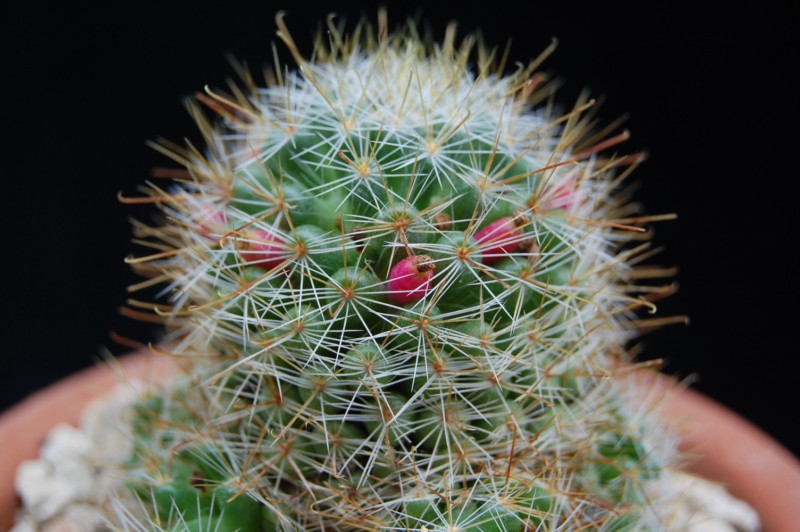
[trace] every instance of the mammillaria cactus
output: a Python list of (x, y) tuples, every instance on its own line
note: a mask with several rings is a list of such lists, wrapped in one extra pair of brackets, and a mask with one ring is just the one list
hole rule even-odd
[(366, 530), (495, 531), (656, 528), (668, 520), (643, 487), (674, 461), (673, 443), (619, 375), (632, 367), (624, 346), (635, 333), (634, 320), (653, 288), (638, 285), (635, 266), (652, 252), (639, 229), (648, 219), (637, 215), (621, 185), (640, 158), (609, 154), (622, 135), (606, 139), (594, 130), (591, 100), (581, 100), (566, 114), (553, 111), (551, 89), (536, 69), (547, 54), (505, 76), (501, 59), (471, 36), (458, 45), (451, 30), (441, 45), (424, 44), (413, 25), (389, 35), (382, 17), (377, 32), (362, 23), (350, 38), (332, 27), (329, 45), (318, 44), (311, 61), (303, 58), (279, 17), (280, 36), (299, 64), (295, 72), (276, 65), (266, 88), (259, 88), (248, 78), (228, 96), (209, 90), (197, 98), (216, 115), (208, 119), (197, 104), (189, 105), (207, 142), (204, 148), (157, 145), (182, 166), (172, 187), (151, 184), (148, 196), (163, 209), (163, 225), (136, 224), (137, 238), (154, 252), (131, 261), (171, 298), (153, 311), (169, 318), (168, 352), (188, 368), (166, 394), (146, 396), (134, 409), (135, 449), (126, 469), (129, 492), (118, 494), (120, 501), (139, 501), (119, 514), (122, 526), (132, 530)]

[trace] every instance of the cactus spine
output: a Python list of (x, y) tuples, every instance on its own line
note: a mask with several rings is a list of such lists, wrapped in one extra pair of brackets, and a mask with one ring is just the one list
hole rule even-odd
[(149, 192), (168, 220), (158, 227), (137, 226), (138, 237), (149, 241), (156, 253), (136, 260), (139, 270), (166, 283), (171, 302), (157, 311), (170, 317), (169, 354), (188, 363), (187, 375), (164, 396), (144, 398), (135, 411), (136, 452), (128, 468), (130, 492), (119, 498), (139, 498), (137, 509), (119, 513), (128, 529), (201, 530), (540, 530), (648, 528), (659, 524), (641, 487), (672, 460), (671, 444), (660, 442), (661, 429), (624, 400), (629, 392), (613, 376), (630, 362), (624, 350), (636, 309), (646, 304), (630, 273), (648, 244), (630, 245), (637, 228), (626, 225), (633, 211), (619, 189), (636, 158), (604, 155), (586, 100), (562, 116), (536, 104), (552, 95), (535, 70), (539, 60), (505, 77), (488, 50), (469, 38), (457, 47), (451, 30), (441, 47), (422, 44), (412, 25), (391, 35), (361, 25), (352, 39), (333, 28), (330, 46), (318, 45), (312, 62), (303, 59), (279, 17), (280, 34), (300, 67), (292, 73), (276, 68), (266, 89), (248, 82), (225, 97), (211, 92), (199, 98), (218, 115), (209, 121), (196, 104), (189, 105), (205, 138), (206, 150), (159, 146), (187, 170), (171, 190), (153, 186)]

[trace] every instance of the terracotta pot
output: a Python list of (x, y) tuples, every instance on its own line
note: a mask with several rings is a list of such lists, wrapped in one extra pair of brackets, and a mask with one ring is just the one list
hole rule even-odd
[[(664, 411), (681, 428), (683, 448), (699, 458), (689, 468), (704, 477), (722, 482), (732, 494), (750, 503), (758, 511), (765, 532), (800, 531), (800, 462), (789, 452), (756, 427), (713, 401), (692, 390), (683, 390), (670, 395)], [(107, 368), (90, 368), (65, 379), (34, 395), (0, 416), (0, 448), (3, 452), (0, 468), (0, 529), (7, 529), (12, 523), (16, 504), (13, 483), (16, 467), (23, 460), (35, 457), (45, 435), (52, 426), (61, 421), (75, 423), (84, 405), (94, 397), (106, 391), (119, 381), (119, 376)], [(171, 361), (162, 357), (136, 355), (120, 358), (125, 375), (147, 379), (163, 377), (173, 372), (175, 367)], [(649, 389), (664, 389), (666, 380), (652, 375), (642, 380)]]
[[(691, 460), (686, 468), (699, 476), (722, 483), (732, 495), (747, 502), (758, 512), (763, 532), (800, 532), (800, 461), (790, 452), (757, 427), (718, 403), (691, 389), (679, 389), (668, 393), (662, 413), (674, 423), (681, 437), (681, 448)], [(670, 381), (659, 375), (651, 373), (636, 378), (642, 385), (652, 390), (664, 390)]]
[(51, 428), (60, 422), (76, 424), (85, 405), (94, 398), (105, 393), (119, 383), (122, 375), (126, 378), (139, 378), (146, 381), (161, 380), (177, 371), (174, 362), (166, 357), (138, 354), (118, 358), (119, 366), (112, 370), (112, 366), (99, 366), (86, 369), (64, 379), (32, 395), (0, 416), (0, 448), (2, 452), (0, 459), (0, 530), (6, 530), (11, 526), (18, 502), (14, 489), (14, 479), (18, 464), (25, 460), (37, 457), (45, 436)]

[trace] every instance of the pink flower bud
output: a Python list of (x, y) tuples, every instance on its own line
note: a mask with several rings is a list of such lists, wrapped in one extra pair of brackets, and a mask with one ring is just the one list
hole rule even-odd
[(207, 205), (202, 207), (196, 219), (197, 229), (199, 234), (207, 238), (214, 239), (218, 238), (228, 231), (227, 222), (227, 218), (224, 211), (216, 206)]
[(516, 219), (512, 217), (505, 217), (492, 222), (476, 233), (474, 237), (480, 246), (483, 263), (489, 265), (497, 262), (503, 259), (506, 255), (515, 251), (520, 246), (520, 239), (518, 223)]
[(571, 179), (560, 184), (552, 189), (543, 203), (542, 207), (546, 210), (560, 209), (569, 211), (575, 205), (580, 204), (580, 198), (578, 190), (574, 181)]
[(389, 276), (388, 285), (390, 298), (396, 303), (403, 304), (414, 302), (422, 298), (430, 287), (435, 267), (432, 258), (426, 255), (406, 257), (396, 264), (392, 269)]
[(263, 230), (256, 229), (245, 232), (237, 242), (242, 257), (248, 264), (269, 270), (283, 263), (286, 258), (286, 247), (279, 238)]

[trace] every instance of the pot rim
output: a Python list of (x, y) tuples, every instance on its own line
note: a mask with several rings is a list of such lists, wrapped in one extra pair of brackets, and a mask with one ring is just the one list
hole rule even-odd
[(146, 382), (159, 382), (176, 371), (176, 362), (168, 357), (147, 353), (134, 353), (110, 360), (74, 373), (32, 394), (4, 412), (0, 412), (0, 447), (3, 451), (0, 467), (0, 530), (11, 528), (18, 505), (18, 498), (15, 492), (14, 481), (18, 465), (25, 460), (36, 458), (47, 434), (58, 423), (77, 425), (84, 407), (93, 399), (106, 393), (121, 383), (133, 380), (142, 380)]

